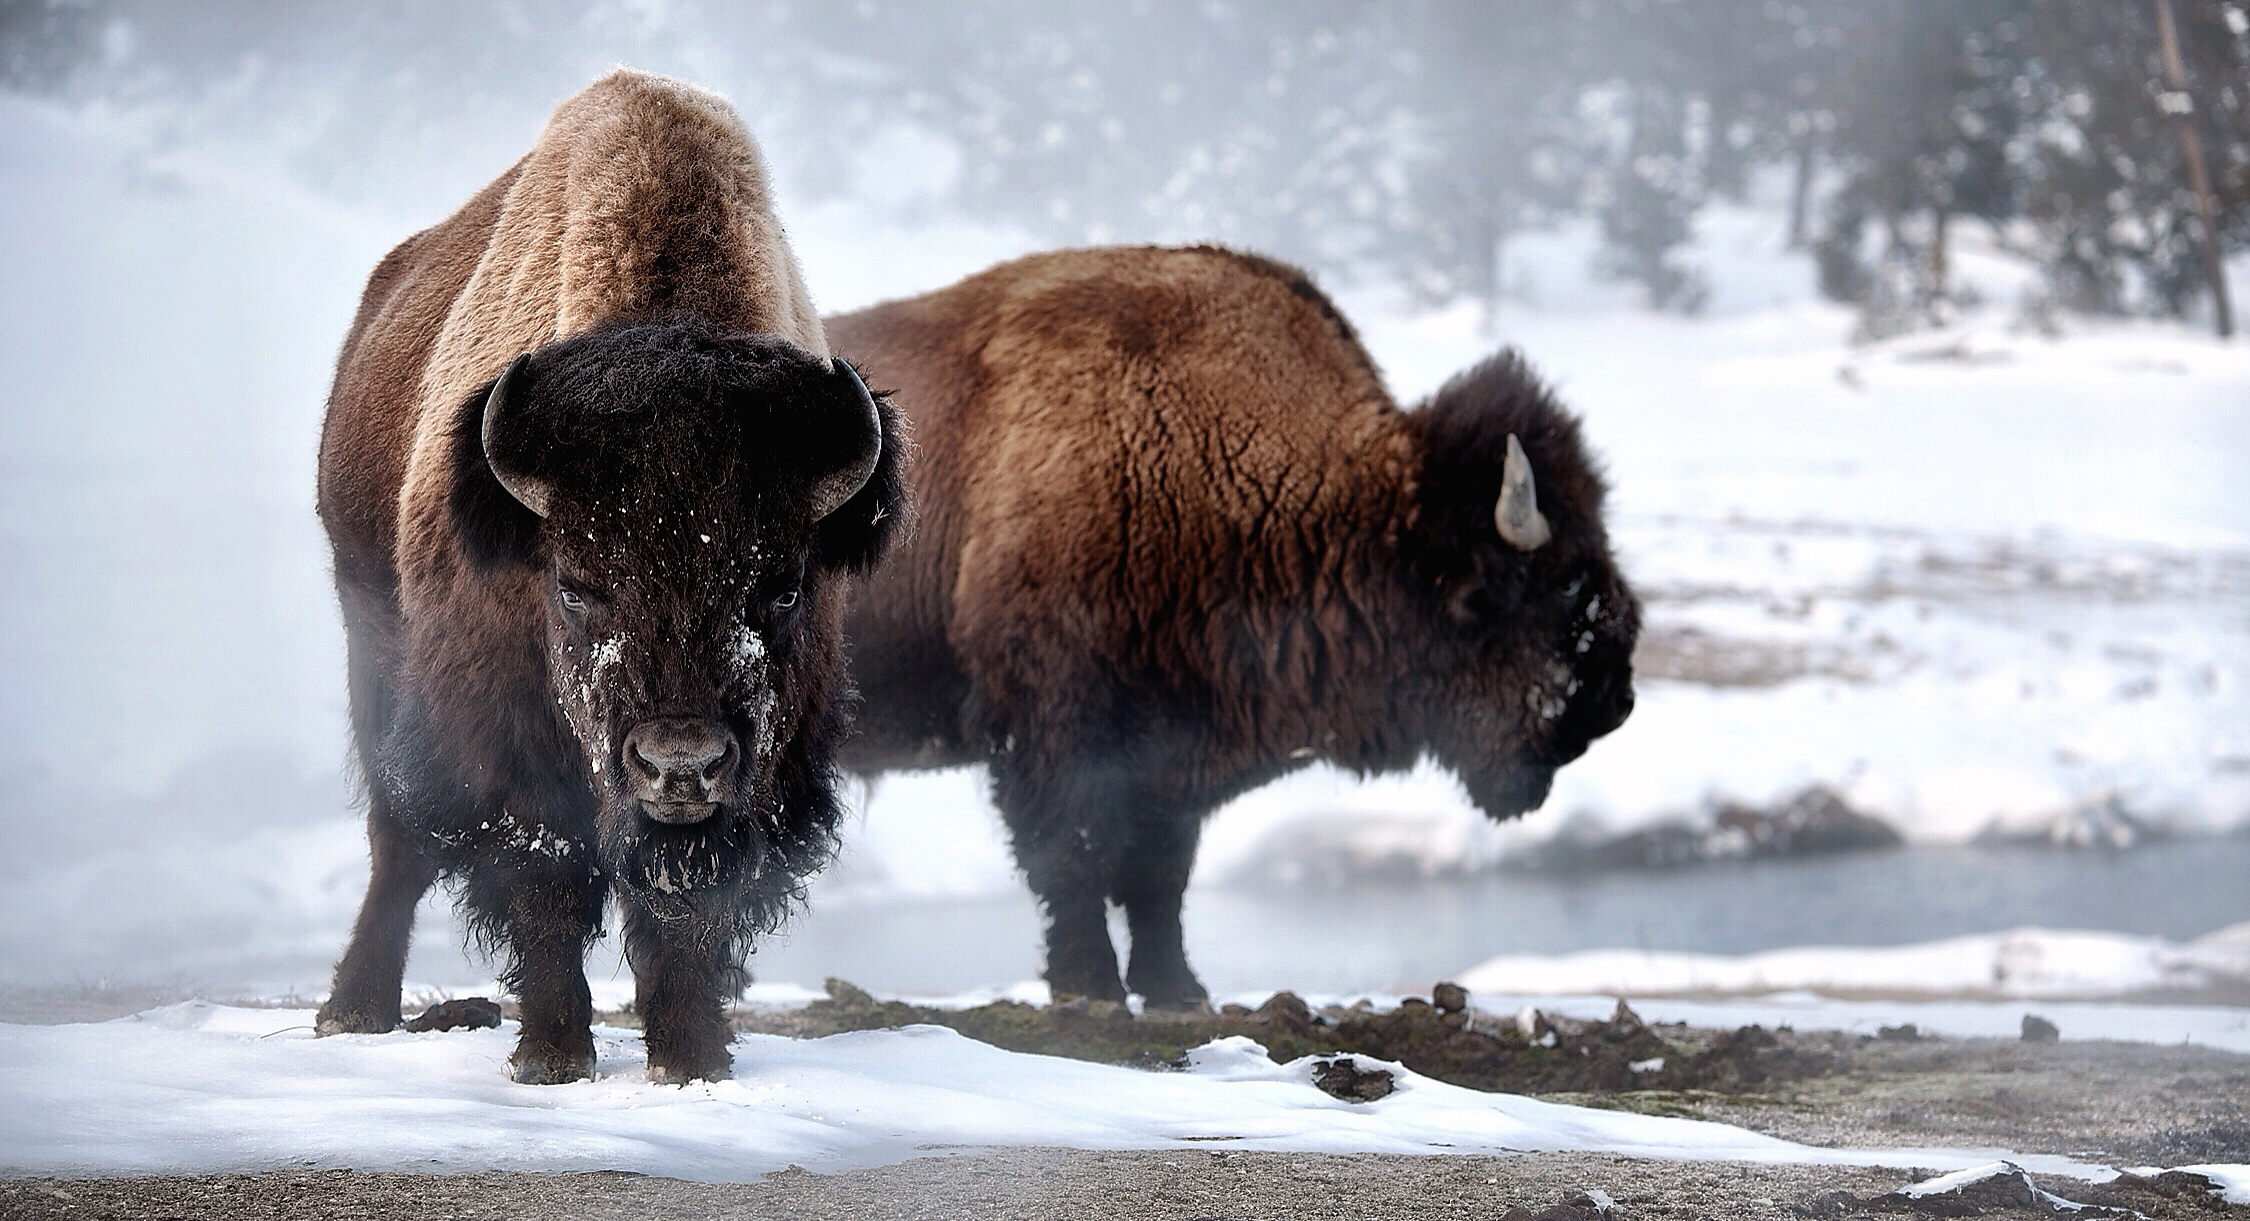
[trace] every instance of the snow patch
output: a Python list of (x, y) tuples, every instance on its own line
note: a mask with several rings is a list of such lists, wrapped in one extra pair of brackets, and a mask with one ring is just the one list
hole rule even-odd
[(1460, 974), (1458, 982), (1475, 991), (1515, 994), (1752, 995), (1799, 991), (1835, 996), (2079, 999), (2250, 987), (2250, 925), (2236, 925), (2185, 944), (2112, 933), (2029, 928), (1892, 947), (1815, 946), (1738, 956), (1615, 949), (1551, 957), (1511, 955), (1492, 958)]
[[(945, 1148), (1034, 1145), (1097, 1149), (1226, 1148), (1281, 1151), (1415, 1153), (1594, 1150), (1644, 1157), (1966, 1168), (1993, 1159), (1994, 1151), (1840, 1151), (1793, 1144), (1727, 1125), (1568, 1106), (1454, 1087), (1385, 1063), (1399, 1084), (1393, 1095), (1369, 1104), (1335, 1100), (1311, 1085), (1312, 1057), (1275, 1065), (1255, 1042), (1233, 1037), (1195, 1050), (1186, 1073), (1156, 1073), (1002, 1051), (934, 1026), (808, 1040), (742, 1035), (735, 1044), (735, 1080), (679, 1088), (648, 1085), (638, 1033), (597, 1027), (598, 1079), (565, 1086), (517, 1086), (505, 1071), (515, 1023), (492, 1030), (313, 1038), (311, 1011), (246, 1009), (192, 1002), (109, 1023), (43, 1027), (0, 1025), (0, 1072), (10, 1104), (0, 1110), (0, 1167), (14, 1173), (78, 1175), (239, 1171), (317, 1166), (433, 1172), (626, 1170), (706, 1180), (750, 1180), (793, 1163), (823, 1172), (893, 1162)], [(2034, 1168), (2089, 1177), (2107, 1172), (2065, 1158), (2029, 1159)]]

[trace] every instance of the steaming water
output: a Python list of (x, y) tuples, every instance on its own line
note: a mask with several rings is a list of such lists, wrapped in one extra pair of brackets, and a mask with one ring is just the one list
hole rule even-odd
[[(1421, 988), (1498, 953), (1550, 954), (1618, 947), (1736, 954), (1803, 945), (1890, 945), (2031, 925), (2188, 939), (2250, 918), (2250, 837), (2159, 843), (2116, 855), (2012, 848), (1943, 848), (1577, 876), (1494, 874), (1324, 887), (1209, 888), (1191, 891), (1185, 915), (1189, 953), (1207, 987), (1227, 993), (1285, 986), (1312, 991)], [(1037, 976), (1038, 915), (1028, 895), (817, 911), (787, 938), (761, 951), (752, 963), (761, 979), (816, 984), (830, 974), (882, 991), (955, 992)]]

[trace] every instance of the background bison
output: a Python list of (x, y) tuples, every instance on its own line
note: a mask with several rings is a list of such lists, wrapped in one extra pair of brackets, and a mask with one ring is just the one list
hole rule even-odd
[[(1397, 409), (1350, 327), (1301, 272), (1226, 250), (1136, 248), (1049, 253), (1004, 265), (939, 292), (831, 319), (829, 334), (897, 392), (916, 425), (919, 536), (855, 598), (847, 627), (867, 714), (847, 761), (861, 771), (987, 762), (1020, 865), (1047, 913), (1047, 978), (1055, 992), (1187, 1007), (1206, 997), (1184, 956), (1179, 913), (1203, 818), (1223, 800), (1318, 758), (1364, 772), (1405, 768), (1427, 753), (1457, 772), (1481, 808), (1502, 819), (1538, 806), (1556, 770), (1626, 718), (1638, 607), (1613, 565), (1601, 517), (1603, 489), (1570, 418), (1511, 353), (1457, 376), (1417, 412)], [(1131, 965), (1120, 983), (1105, 903), (1122, 905), (1131, 932)]]
[(354, 732), (369, 781), (374, 874), (319, 1025), (321, 1032), (389, 1030), (399, 1022), (401, 977), (415, 903), (438, 874), (457, 875), (476, 930), (507, 953), (506, 979), (523, 1001), (515, 1078), (547, 1083), (590, 1076), (594, 1059), (583, 957), (610, 893), (618, 897), (654, 1079), (720, 1078), (730, 1071), (722, 999), (738, 986), (750, 935), (773, 924), (832, 847), (831, 751), (842, 730), (837, 573), (874, 563), (900, 510), (897, 420), (828, 349), (769, 205), (755, 146), (722, 100), (659, 78), (619, 71), (561, 105), (531, 153), (448, 220), (403, 242), (375, 271), (340, 359), (322, 447), (319, 491), (346, 619)]

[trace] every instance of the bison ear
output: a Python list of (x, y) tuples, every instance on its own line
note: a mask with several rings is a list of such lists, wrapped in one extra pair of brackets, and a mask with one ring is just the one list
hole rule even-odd
[(497, 378), (476, 391), (458, 408), (451, 448), (451, 483), (448, 506), (452, 529), (459, 546), (474, 570), (484, 574), (507, 566), (530, 565), (537, 559), (541, 518), (504, 484), (487, 453), (487, 424), (497, 389), (504, 398), (511, 389), (520, 396), (522, 357)]
[(823, 567), (866, 572), (880, 562), (908, 515), (908, 502), (904, 488), (904, 462), (906, 443), (903, 417), (885, 392), (869, 394), (856, 375), (832, 379), (831, 386), (855, 401), (848, 410), (856, 416), (870, 400), (875, 408), (880, 435), (880, 448), (874, 467), (858, 490), (819, 520), (816, 530), (820, 563)]

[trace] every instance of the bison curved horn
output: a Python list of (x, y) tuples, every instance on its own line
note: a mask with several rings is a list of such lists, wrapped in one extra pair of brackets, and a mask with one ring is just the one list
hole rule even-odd
[(872, 395), (855, 369), (843, 358), (832, 359), (832, 375), (846, 382), (854, 394), (863, 426), (862, 451), (855, 461), (821, 478), (811, 489), (810, 497), (813, 519), (820, 520), (839, 508), (859, 492), (873, 475), (882, 454), (883, 428), (881, 416)]
[(516, 357), (495, 381), (485, 401), (481, 431), (481, 442), (488, 463), (496, 479), (511, 496), (538, 516), (547, 517), (553, 491), (548, 483), (526, 472), (511, 469), (496, 453), (495, 444), (507, 406), (507, 396), (510, 383), (529, 360), (529, 353)]
[(1535, 550), (1551, 538), (1551, 527), (1537, 505), (1535, 484), (1529, 462), (1516, 434), (1510, 433), (1507, 438), (1502, 487), (1495, 509), (1495, 521), (1500, 536), (1512, 546), (1525, 551)]

